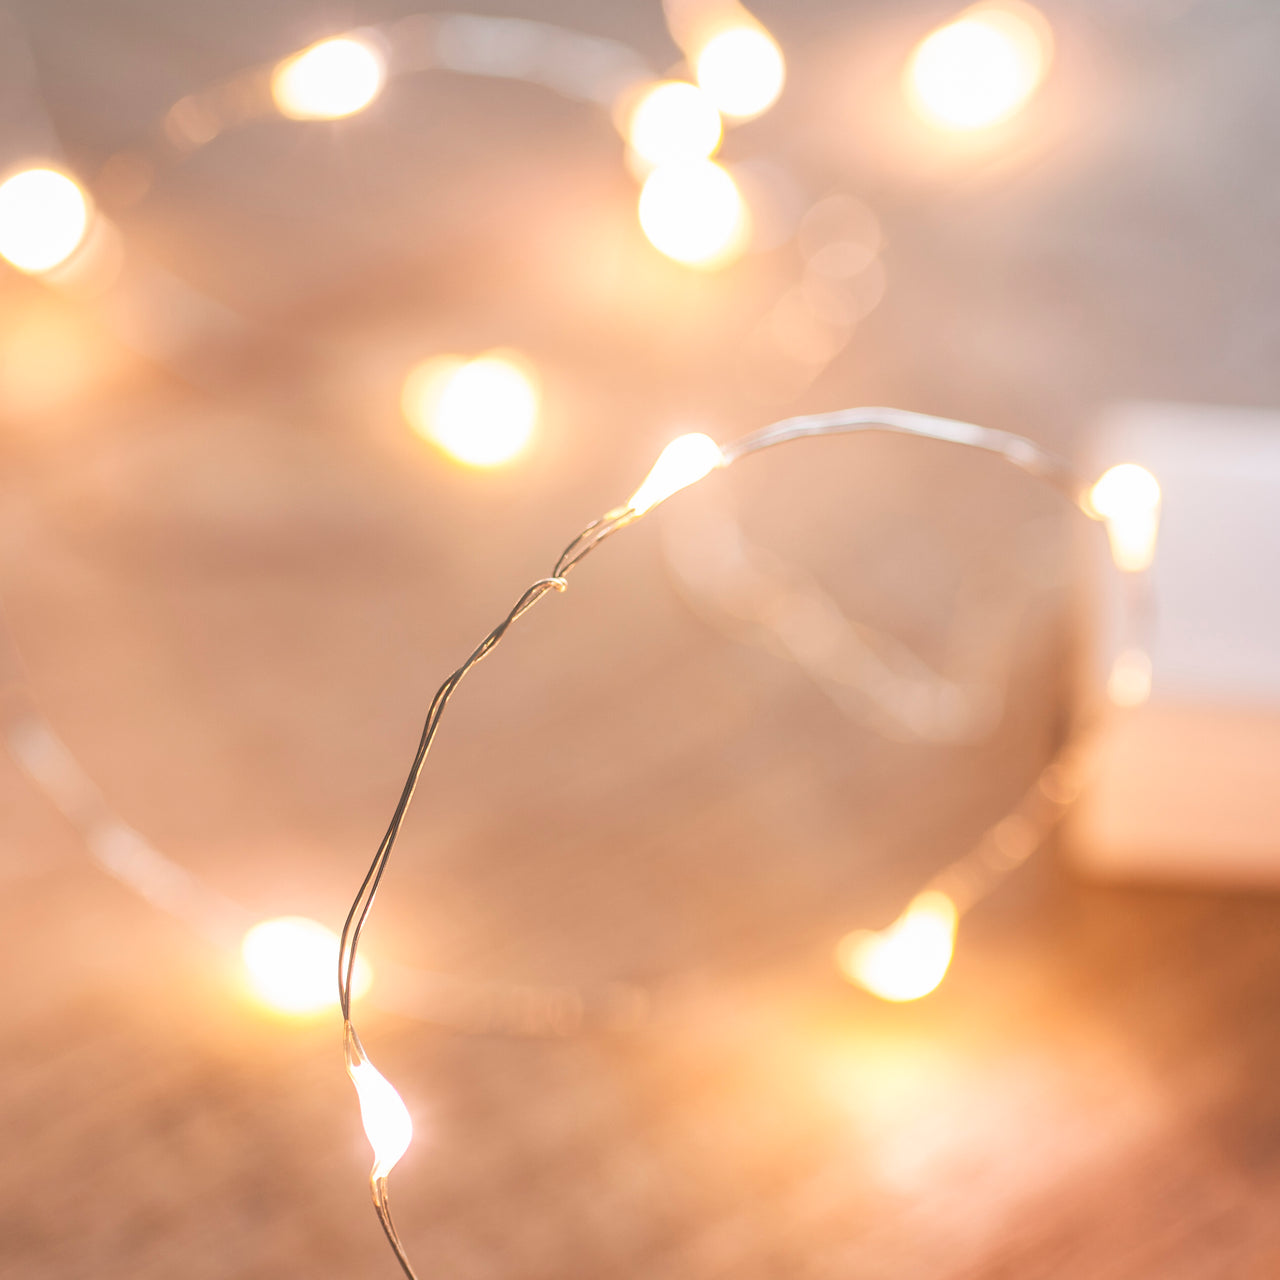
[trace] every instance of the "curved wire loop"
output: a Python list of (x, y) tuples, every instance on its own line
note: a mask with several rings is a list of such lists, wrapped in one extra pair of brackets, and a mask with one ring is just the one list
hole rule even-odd
[[(499, 644), (514, 623), (551, 591), (565, 591), (569, 572), (614, 533), (638, 519), (642, 513), (628, 505), (616, 508), (586, 526), (564, 549), (549, 576), (531, 583), (502, 620), (440, 686), (430, 704), (407, 778), (386, 830), (351, 905), (342, 930), (338, 970), (338, 986), (349, 1065), (353, 1048), (362, 1062), (368, 1062), (351, 1017), (352, 985), (358, 948), (378, 890), (449, 700), (467, 674)], [(1024, 437), (969, 423), (896, 409), (876, 407), (851, 409), (787, 419), (758, 430), (720, 449), (722, 466), (795, 439), (876, 430), (916, 436), (986, 451), (1051, 485), (1082, 510), (1087, 486), (1068, 462)], [(370, 1181), (375, 1209), (400, 1266), (409, 1280), (417, 1279), (391, 1216), (386, 1171), (376, 1161)], [(1045, 788), (1037, 786), (1035, 793), (1043, 799)]]

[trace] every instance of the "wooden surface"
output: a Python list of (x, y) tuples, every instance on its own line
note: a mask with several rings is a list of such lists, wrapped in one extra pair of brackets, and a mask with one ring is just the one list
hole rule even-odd
[[(124, 819), (257, 916), (299, 912), (337, 923), (387, 818), (434, 686), (585, 521), (629, 493), (661, 442), (689, 423), (726, 439), (790, 411), (882, 402), (973, 418), (1074, 450), (1098, 403), (1125, 395), (1280, 402), (1275, 355), (1275, 14), (1269, 7), (1150, 4), (1056, 7), (1060, 75), (1044, 108), (1055, 146), (938, 175), (905, 173), (878, 149), (856, 67), (881, 49), (886, 67), (937, 15), (904, 7), (760, 6), (792, 56), (793, 90), (740, 152), (783, 150), (813, 192), (848, 187), (874, 204), (886, 228), (886, 299), (817, 382), (790, 398), (753, 381), (742, 362), (745, 323), (795, 270), (782, 253), (713, 277), (688, 276), (648, 255), (631, 226), (633, 193), (607, 126), (522, 87), (423, 82), (334, 146), (263, 127), (165, 176), (121, 222), (158, 258), (264, 328), (265, 338), (199, 349), (167, 371), (138, 358), (93, 315), (7, 279), (1, 353), (7, 373), (0, 590), (44, 710)], [(759, 459), (686, 501), (733, 494), (754, 536), (810, 567), (849, 609), (940, 660), (961, 621), (953, 604), (974, 565), (1023, 603), (1006, 721), (991, 742), (953, 749), (885, 741), (845, 717), (791, 665), (711, 631), (682, 605), (663, 570), (660, 517), (611, 542), (474, 677), (453, 708), (370, 931), (370, 958), (500, 982), (649, 985), (653, 1016), (632, 1030), (562, 1039), (462, 1036), (370, 1011), (365, 1042), (411, 1106), (420, 1137), (394, 1178), (396, 1214), (423, 1276), (486, 1280), (589, 1276), (675, 1280), (1253, 1280), (1280, 1275), (1280, 906), (1270, 899), (1090, 887), (1042, 856), (965, 921), (953, 973), (919, 1006), (882, 1006), (839, 983), (829, 953), (844, 930), (883, 922), (1015, 797), (1049, 749), (1071, 652), (1070, 525), (1052, 500), (984, 461), (897, 441), (840, 441)], [(68, 825), (7, 761), (0, 764), (0, 936), (8, 976), (0, 1102), (0, 1272), (39, 1280), (392, 1275), (367, 1197), (367, 1158), (334, 1021), (273, 1021), (242, 996), (233, 964), (95, 871)], [(170, 100), (209, 77), (319, 35), (311, 10), (84, 3), (25, 11), (69, 154), (90, 172)], [(495, 475), (457, 473), (405, 432), (395, 413), (398, 376), (432, 349), (521, 343), (545, 370), (544, 434), (525, 464)], [(629, 38), (668, 60), (654, 4), (601, 16), (550, 5), (523, 9)], [(44, 380), (17, 332), (49, 334), (59, 376)]]

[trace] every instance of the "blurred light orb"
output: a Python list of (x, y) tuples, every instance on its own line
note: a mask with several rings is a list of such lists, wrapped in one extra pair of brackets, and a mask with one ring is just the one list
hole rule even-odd
[(837, 964), (846, 978), (875, 996), (894, 1003), (916, 1000), (935, 990), (945, 976), (953, 955), (959, 913), (951, 899), (939, 891), (927, 890), (916, 897), (898, 919), (881, 931), (861, 930), (847, 935), (837, 946)]
[(735, 119), (745, 120), (762, 114), (778, 100), (785, 82), (785, 62), (780, 48), (768, 33), (757, 27), (744, 26), (727, 29), (715, 35), (703, 46), (696, 59), (696, 77), (698, 84), (722, 113)]
[(991, 126), (1011, 118), (1025, 105), (1044, 77), (1051, 54), (1051, 34), (1046, 20), (1034, 9), (1015, 0), (976, 6), (925, 38), (913, 54), (907, 69), (907, 93), (918, 113), (932, 123), (948, 130), (973, 130)]
[(629, 117), (627, 128), (628, 142), (633, 151), (651, 165), (657, 166), (673, 162), (704, 159), (714, 154), (721, 142), (722, 128), (719, 112), (706, 94), (695, 85), (680, 81), (665, 81), (655, 85), (642, 96)]
[(299, 120), (327, 120), (350, 116), (364, 109), (377, 97), (385, 81), (385, 63), (379, 52), (368, 42), (352, 36), (340, 36), (321, 41), (279, 63), (271, 76), (271, 93), (278, 110), (286, 117)]
[(1141, 649), (1126, 649), (1116, 657), (1108, 678), (1107, 693), (1112, 704), (1121, 707), (1134, 707), (1142, 705), (1150, 698), (1152, 683), (1152, 663), (1149, 654)]
[(745, 205), (733, 179), (721, 166), (707, 159), (659, 166), (646, 179), (639, 198), (638, 215), (643, 232), (656, 249), (684, 265), (711, 268), (724, 265), (740, 253), (748, 238), (749, 221)]
[(1123, 572), (1139, 572), (1149, 568), (1154, 558), (1158, 534), (1161, 493), (1159, 483), (1149, 471), (1137, 464), (1127, 463), (1109, 468), (1095, 484), (1089, 494), (1089, 503), (1094, 514), (1105, 521), (1114, 562)]
[(89, 221), (89, 204), (77, 182), (64, 174), (48, 168), (31, 168), (15, 174), (0, 185), (0, 255), (21, 271), (32, 274), (47, 272), (67, 260), (82, 243)]
[(416, 431), (455, 460), (471, 467), (486, 468), (509, 462), (525, 450), (533, 435), (539, 414), (539, 391), (532, 371), (523, 360), (513, 359), (511, 353), (491, 352), (473, 359), (451, 356), (434, 357), (414, 367), (406, 380), (401, 400), (405, 416)]
[[(255, 925), (245, 934), (241, 950), (251, 987), (263, 1004), (280, 1013), (297, 1016), (317, 1013), (336, 1006), (339, 938), (325, 926), (307, 917), (290, 916), (271, 919)], [(353, 995), (361, 995), (369, 988), (373, 975), (365, 962), (357, 960), (352, 987)]]

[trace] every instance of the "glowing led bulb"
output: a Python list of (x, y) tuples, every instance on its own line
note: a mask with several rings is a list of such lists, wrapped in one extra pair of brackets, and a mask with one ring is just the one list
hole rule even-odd
[[(251, 927), (242, 941), (242, 956), (253, 990), (262, 1002), (278, 1012), (295, 1015), (307, 1015), (327, 1009), (337, 1004), (336, 981), (340, 940), (333, 932), (314, 920), (293, 916), (268, 920)], [(373, 978), (366, 962), (357, 959), (352, 986), (353, 994), (359, 995), (368, 989)]]
[(357, 1093), (363, 1126), (375, 1154), (371, 1178), (377, 1180), (386, 1178), (408, 1149), (413, 1137), (413, 1123), (405, 1103), (395, 1088), (374, 1066), (348, 1034), (347, 1069)]
[(1122, 571), (1139, 572), (1149, 567), (1154, 557), (1158, 533), (1161, 496), (1159, 484), (1151, 473), (1137, 464), (1127, 463), (1110, 468), (1095, 484), (1089, 494), (1089, 502), (1094, 513), (1105, 521), (1113, 558)]
[(704, 159), (713, 155), (721, 142), (722, 130), (719, 112), (706, 94), (694, 85), (679, 81), (667, 81), (656, 84), (643, 95), (631, 113), (627, 126), (627, 139), (632, 150), (652, 166), (673, 162)]
[(705, 477), (711, 471), (724, 463), (724, 457), (715, 441), (703, 433), (689, 433), (675, 439), (664, 448), (645, 480), (629, 501), (628, 508), (637, 515), (643, 514), (675, 493)]
[(495, 352), (469, 360), (456, 356), (437, 356), (416, 366), (407, 377), (402, 394), (402, 410), (416, 431), (459, 462), (476, 467), (492, 467), (510, 461), (525, 449), (534, 433), (540, 400), (534, 377), (526, 361)]
[(663, 254), (687, 265), (712, 268), (727, 263), (745, 244), (748, 223), (745, 205), (733, 180), (725, 170), (709, 159), (661, 165), (649, 175), (641, 191), (638, 209), (640, 224), (649, 241)]
[(995, 3), (977, 5), (951, 23), (931, 33), (917, 48), (907, 68), (907, 94), (918, 112), (933, 123), (952, 130), (971, 130), (993, 125), (1011, 117), (1025, 104), (1043, 79), (1051, 54), (1051, 35), (1046, 21), (1034, 8), (1017, 0), (1001, 0)]
[(843, 938), (837, 947), (837, 963), (845, 977), (885, 1001), (902, 1002), (918, 999), (934, 990), (945, 976), (953, 955), (958, 913), (950, 898), (937, 890), (928, 890), (916, 896), (899, 918), (881, 931), (856, 931)]
[(288, 118), (303, 120), (334, 119), (358, 113), (376, 98), (385, 81), (385, 66), (379, 52), (367, 42), (352, 36), (340, 36), (321, 41), (279, 63), (273, 73), (271, 83), (272, 97), (279, 111)]
[(13, 175), (0, 186), (0, 254), (21, 271), (34, 274), (48, 271), (66, 261), (82, 242), (88, 225), (90, 207), (81, 188), (68, 176), (47, 168), (32, 168)]
[(712, 37), (702, 48), (696, 59), (696, 76), (699, 85), (724, 114), (739, 119), (747, 119), (765, 112), (779, 98), (785, 79), (785, 63), (780, 48), (767, 32), (752, 25), (724, 30)]

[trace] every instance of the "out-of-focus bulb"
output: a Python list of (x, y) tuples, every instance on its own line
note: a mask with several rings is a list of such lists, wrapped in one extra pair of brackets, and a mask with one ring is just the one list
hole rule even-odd
[(708, 268), (725, 265), (745, 246), (749, 224), (745, 205), (731, 176), (710, 159), (662, 165), (647, 177), (640, 195), (638, 210), (641, 227), (653, 246), (665, 255), (687, 265)]
[(714, 154), (721, 141), (722, 129), (719, 112), (706, 94), (695, 85), (680, 81), (665, 81), (657, 84), (644, 93), (632, 111), (627, 123), (627, 140), (633, 152), (653, 166), (674, 162), (704, 159)]
[(347, 1065), (349, 1074), (357, 1093), (363, 1126), (374, 1152), (374, 1163), (371, 1176), (376, 1180), (386, 1178), (408, 1149), (413, 1137), (413, 1123), (405, 1103), (397, 1091), (361, 1052), (349, 1047)]
[(724, 114), (737, 119), (747, 119), (760, 115), (775, 103), (782, 90), (785, 79), (785, 62), (780, 48), (767, 32), (753, 25), (727, 29), (716, 34), (703, 46), (696, 59), (696, 77), (699, 85)]
[(0, 254), (21, 271), (33, 274), (47, 272), (67, 260), (81, 244), (89, 222), (89, 207), (85, 195), (76, 182), (64, 174), (48, 168), (31, 168), (11, 176), (0, 187)]
[(385, 82), (385, 64), (379, 52), (368, 42), (353, 36), (338, 36), (321, 41), (279, 63), (273, 71), (271, 82), (272, 97), (279, 111), (288, 118), (303, 120), (335, 119), (359, 113), (377, 97)]
[(696, 482), (724, 463), (724, 457), (717, 443), (703, 433), (689, 433), (675, 439), (664, 448), (645, 480), (628, 502), (628, 509), (637, 515), (641, 515), (682, 489)]
[(493, 467), (512, 460), (527, 447), (536, 426), (540, 397), (532, 370), (524, 359), (493, 351), (473, 359), (451, 356), (434, 357), (414, 367), (406, 380), (402, 395), (402, 410), (415, 430), (457, 461), (473, 467)]
[(1120, 653), (1115, 660), (1108, 678), (1107, 690), (1110, 701), (1115, 705), (1123, 707), (1133, 707), (1141, 705), (1149, 699), (1152, 685), (1152, 665), (1150, 656), (1142, 649), (1129, 649)]
[(953, 901), (940, 891), (928, 890), (916, 896), (898, 919), (881, 931), (856, 931), (843, 938), (837, 948), (837, 963), (844, 977), (885, 1001), (902, 1002), (918, 999), (937, 988), (947, 971), (953, 955), (958, 913)]
[(953, 130), (971, 130), (991, 126), (1009, 118), (1024, 106), (1044, 78), (1052, 52), (1052, 36), (1046, 20), (1034, 8), (1017, 0), (1002, 0), (972, 7), (953, 22), (934, 31), (919, 44), (908, 65), (906, 77), (908, 96), (919, 114), (936, 125)]
[(1139, 572), (1148, 568), (1154, 559), (1158, 534), (1161, 497), (1160, 485), (1152, 474), (1138, 464), (1126, 463), (1110, 468), (1094, 485), (1088, 497), (1092, 512), (1105, 521), (1113, 558), (1118, 568), (1127, 572)]
[[(340, 939), (330, 930), (310, 918), (292, 916), (268, 920), (252, 926), (242, 941), (242, 957), (254, 992), (263, 1003), (279, 1012), (292, 1015), (306, 1015), (321, 1012), (337, 1004), (337, 975)], [(363, 994), (371, 985), (372, 975), (368, 964), (357, 958), (352, 985), (353, 996)]]

